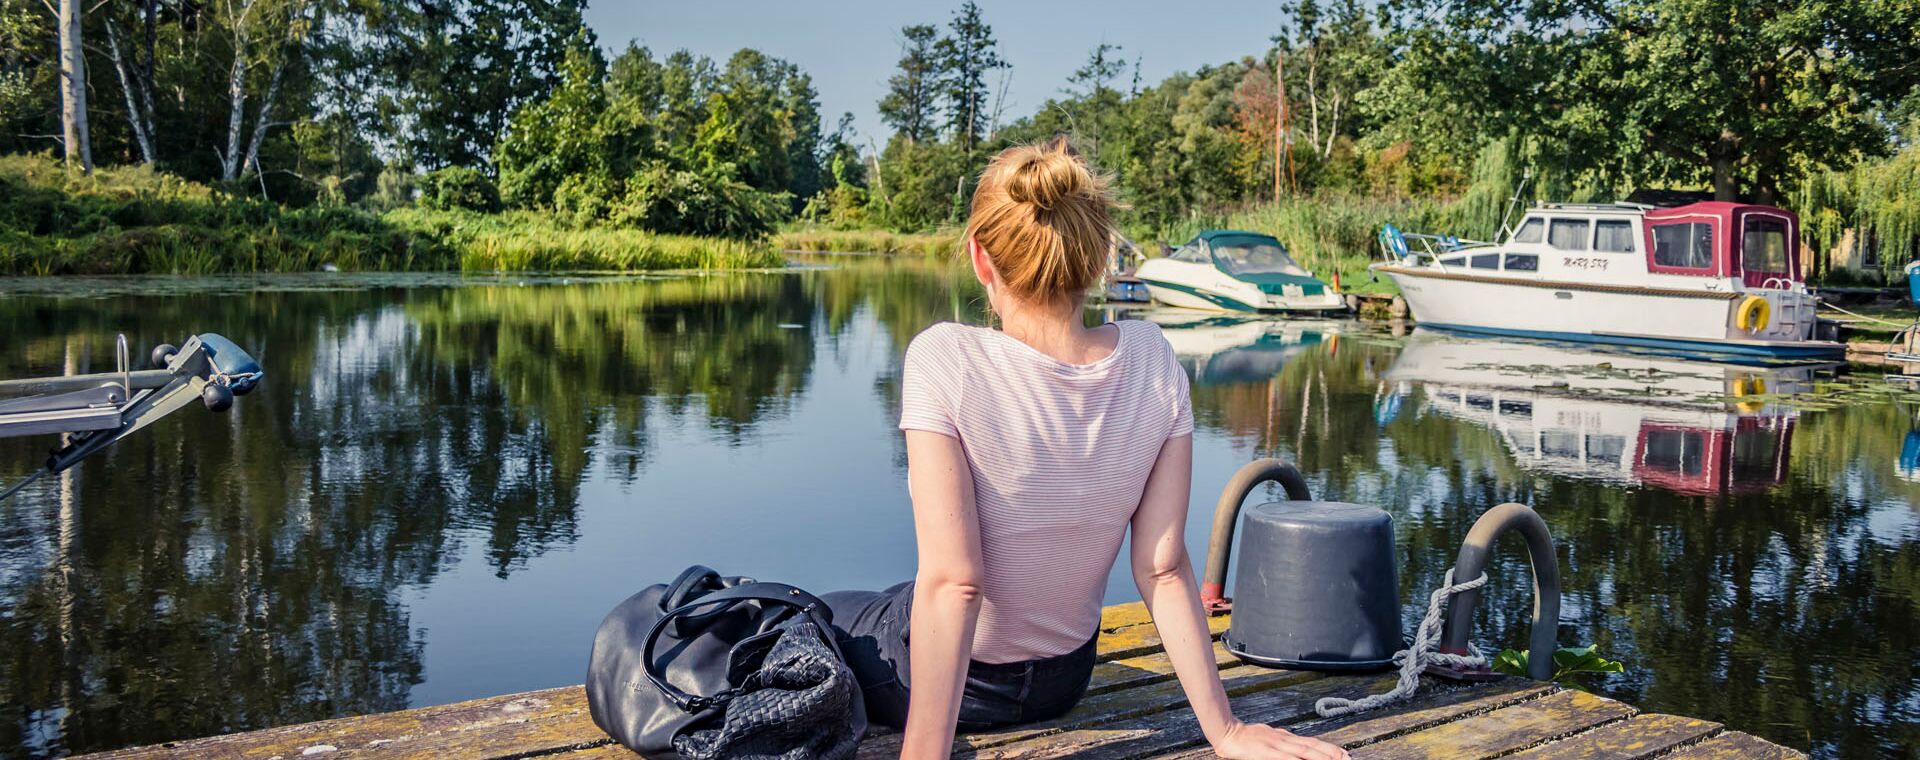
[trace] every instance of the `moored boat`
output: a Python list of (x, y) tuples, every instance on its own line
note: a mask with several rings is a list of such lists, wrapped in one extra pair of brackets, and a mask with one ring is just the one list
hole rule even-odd
[(1380, 238), (1390, 260), (1370, 267), (1396, 281), (1416, 320), (1425, 326), (1477, 333), (1796, 359), (1830, 358), (1844, 355), (1844, 344), (1821, 339), (1814, 296), (1805, 286), (1799, 255), (1799, 220), (1791, 212), (1767, 206), (1721, 202), (1701, 202), (1665, 208), (1633, 203), (1543, 205), (1530, 210), (1501, 242), (1485, 243), (1428, 235), (1404, 235), (1388, 225)]
[(1346, 304), (1337, 291), (1298, 264), (1275, 237), (1258, 233), (1233, 230), (1206, 230), (1168, 256), (1147, 260), (1134, 273), (1144, 283), (1155, 301), (1174, 307), (1219, 311), (1277, 312), (1296, 311), (1324, 311), (1344, 309)]

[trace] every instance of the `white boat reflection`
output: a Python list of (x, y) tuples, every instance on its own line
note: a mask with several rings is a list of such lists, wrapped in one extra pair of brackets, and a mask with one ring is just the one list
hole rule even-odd
[(1140, 319), (1158, 324), (1181, 364), (1185, 367), (1196, 384), (1208, 385), (1270, 381), (1292, 357), (1321, 344), (1338, 326), (1330, 321), (1280, 319), (1268, 317), (1213, 315), (1178, 309), (1133, 309), (1116, 311), (1115, 318)]
[(1767, 490), (1785, 479), (1798, 410), (1777, 401), (1780, 395), (1809, 392), (1816, 367), (1767, 368), (1672, 358), (1594, 353), (1554, 345), (1457, 338), (1417, 330), (1385, 375), (1399, 393), (1421, 392), (1427, 410), (1489, 428), (1500, 436), (1520, 466), (1528, 470), (1693, 495), (1745, 493)]

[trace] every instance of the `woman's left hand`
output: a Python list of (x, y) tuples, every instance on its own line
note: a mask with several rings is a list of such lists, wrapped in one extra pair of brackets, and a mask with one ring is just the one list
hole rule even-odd
[(1314, 738), (1298, 736), (1290, 732), (1263, 724), (1235, 722), (1213, 746), (1216, 755), (1227, 760), (1348, 760), (1349, 754), (1340, 747)]

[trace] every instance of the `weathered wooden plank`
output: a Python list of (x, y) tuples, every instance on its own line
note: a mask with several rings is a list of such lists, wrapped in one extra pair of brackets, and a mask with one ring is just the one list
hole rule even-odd
[[(1123, 720), (1173, 711), (1185, 713), (1185, 697), (1177, 681), (1165, 680), (1152, 684), (1086, 697), (1068, 714), (1055, 719), (999, 730), (962, 735), (956, 738), (955, 749), (958, 754), (976, 753), (983, 749), (1076, 728), (1092, 727)], [(1322, 674), (1242, 665), (1221, 670), (1221, 676), (1230, 696), (1239, 696), (1320, 678)], [(868, 760), (897, 757), (900, 747), (899, 735), (890, 733), (872, 737), (861, 745), (858, 757)]]
[[(1104, 658), (1129, 657), (1158, 651), (1160, 647), (1159, 635), (1143, 603), (1136, 602), (1106, 608), (1103, 612), (1099, 649)], [(1210, 633), (1217, 639), (1230, 625), (1230, 616), (1208, 617)]]
[(1608, 758), (1612, 760), (1634, 760), (1656, 756), (1672, 748), (1696, 741), (1720, 730), (1721, 724), (1692, 718), (1661, 714), (1634, 715), (1627, 720), (1609, 724), (1557, 741), (1530, 749), (1511, 756), (1528, 760), (1579, 760), (1587, 758)]
[[(338, 719), (122, 750), (88, 757), (136, 759), (147, 758), (204, 758), (208, 760), (292, 758), (325, 754), (330, 759), (373, 757), (385, 758), (487, 756), (500, 737), (511, 737), (516, 744), (560, 749), (590, 746), (608, 741), (587, 719), (584, 689), (574, 686), (475, 700), (437, 707)], [(581, 731), (582, 721), (590, 731)]]
[(1742, 732), (1728, 731), (1679, 750), (1664, 757), (1676, 760), (1777, 760), (1802, 759), (1808, 757), (1803, 753), (1786, 748)]
[[(447, 747), (456, 747), (472, 757), (519, 757), (603, 744), (609, 740), (589, 719), (582, 687), (572, 686), (369, 716), (357, 716), (230, 735), (166, 743), (101, 754), (99, 758), (247, 758), (294, 757), (311, 748), (333, 747), (324, 753), (337, 759), (443, 757)], [(1159, 638), (1143, 604), (1137, 602), (1103, 609), (1100, 657), (1089, 694), (1101, 694), (1166, 681), (1172, 677), (1171, 663), (1159, 649)], [(1224, 666), (1238, 662), (1216, 642), (1215, 663)], [(1227, 617), (1212, 619), (1215, 635), (1225, 628)]]
[[(1100, 662), (1094, 668), (1088, 694), (1092, 695), (1170, 679), (1174, 674), (1171, 662), (1165, 653), (1157, 650), (1150, 653)], [(1240, 661), (1230, 653), (1222, 643), (1217, 641), (1212, 645), (1216, 667), (1223, 668), (1237, 665)]]
[[(1183, 703), (1153, 715), (1087, 728), (1078, 727), (1010, 744), (985, 748), (966, 756), (1005, 760), (1070, 757), (1086, 760), (1134, 760), (1165, 755), (1203, 745), (1204, 739), (1197, 722)], [(1333, 696), (1351, 698), (1391, 687), (1391, 677), (1333, 676), (1253, 693), (1233, 699), (1235, 713), (1244, 720), (1284, 725), (1298, 722), (1313, 715), (1313, 703), (1322, 697)]]
[[(1310, 719), (1288, 726), (1289, 730), (1351, 748), (1409, 733), (1475, 714), (1489, 711), (1546, 695), (1557, 690), (1553, 685), (1519, 678), (1507, 678), (1486, 684), (1440, 686), (1430, 683), (1408, 701), (1392, 705), (1367, 713), (1330, 719)], [(1212, 757), (1210, 749), (1200, 748), (1169, 756), (1166, 760), (1199, 760)]]
[(1361, 747), (1351, 751), (1354, 757), (1372, 760), (1468, 760), (1494, 757), (1575, 734), (1628, 717), (1635, 709), (1620, 702), (1576, 691), (1561, 691), (1550, 695)]
[(1488, 712), (1552, 694), (1558, 689), (1550, 684), (1510, 677), (1492, 683), (1476, 684), (1438, 684), (1430, 678), (1421, 691), (1404, 703), (1361, 714), (1314, 721), (1297, 726), (1296, 731), (1348, 748), (1354, 748), (1412, 733), (1474, 715)]

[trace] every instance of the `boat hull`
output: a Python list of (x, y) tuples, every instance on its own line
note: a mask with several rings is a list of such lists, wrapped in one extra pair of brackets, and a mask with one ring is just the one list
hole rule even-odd
[(1695, 352), (1801, 359), (1833, 358), (1844, 354), (1844, 345), (1826, 341), (1796, 340), (1749, 340), (1729, 337), (1729, 322), (1736, 293), (1649, 288), (1556, 286), (1552, 283), (1518, 283), (1454, 277), (1439, 277), (1398, 267), (1382, 267), (1382, 271), (1394, 279), (1416, 320), (1423, 326), (1475, 334), (1622, 345)]

